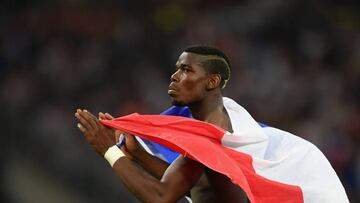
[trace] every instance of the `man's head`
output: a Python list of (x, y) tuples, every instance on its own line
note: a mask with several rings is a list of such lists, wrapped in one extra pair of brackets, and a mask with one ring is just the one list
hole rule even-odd
[(204, 46), (193, 46), (185, 49), (183, 53), (180, 56), (176, 64), (176, 72), (171, 77), (171, 82), (168, 92), (172, 99), (173, 104), (178, 105), (188, 105), (192, 103), (200, 101), (210, 94), (216, 91), (221, 92), (225, 86), (230, 77), (231, 66), (228, 59), (224, 53), (214, 47)]

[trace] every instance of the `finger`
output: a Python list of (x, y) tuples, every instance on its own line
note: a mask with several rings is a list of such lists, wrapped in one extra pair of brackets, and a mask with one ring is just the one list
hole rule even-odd
[(123, 134), (125, 138), (125, 143), (129, 143), (131, 145), (135, 145), (140, 148), (145, 150), (144, 148), (139, 142), (136, 137), (136, 136), (129, 134), (125, 133)]
[(79, 113), (83, 110), (80, 109), (77, 109), (75, 113), (75, 117), (78, 118), (79, 117)]
[(75, 114), (75, 116), (83, 128), (88, 129), (86, 130), (91, 130), (92, 128), (91, 124), (85, 119), (82, 113), (82, 110), (78, 110)]
[(119, 138), (120, 138), (122, 132), (118, 130), (115, 130), (115, 138), (117, 142), (119, 142)]
[(110, 120), (114, 119), (113, 116), (109, 115), (111, 114), (105, 113), (105, 114), (101, 112), (99, 114), (99, 119), (103, 119)]
[(101, 120), (105, 120), (106, 118), (105, 114), (101, 112), (99, 112), (99, 119)]
[(108, 113), (105, 113), (106, 118), (109, 120), (115, 119), (114, 118), (114, 117)]
[(80, 123), (85, 129), (90, 131), (94, 129), (94, 128), (91, 124), (85, 117), (82, 110), (80, 110), (76, 112), (75, 115), (75, 116)]
[(77, 126), (79, 130), (83, 133), (85, 133), (86, 129), (79, 123), (77, 123)]
[(84, 110), (81, 114), (86, 121), (94, 128), (99, 128), (100, 125), (98, 119), (90, 112), (86, 110)]
[(133, 141), (137, 142), (137, 141), (134, 135), (126, 134), (128, 133), (123, 133), (124, 136), (126, 140)]
[(92, 124), (94, 124), (99, 127), (101, 124), (99, 121), (99, 120), (95, 115), (90, 112), (86, 110), (85, 111), (91, 120), (92, 122)]

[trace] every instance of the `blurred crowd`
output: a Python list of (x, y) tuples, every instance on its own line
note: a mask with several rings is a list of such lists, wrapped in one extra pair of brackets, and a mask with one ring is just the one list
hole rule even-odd
[(85, 108), (96, 114), (100, 111), (119, 116), (134, 112), (156, 114), (170, 106), (167, 90), (170, 76), (174, 70), (177, 58), (185, 47), (196, 44), (214, 45), (226, 53), (232, 64), (232, 74), (224, 95), (233, 98), (242, 105), (259, 121), (291, 132), (310, 141), (320, 148), (330, 161), (345, 187), (351, 202), (360, 202), (360, 18), (360, 2), (353, 0), (316, 0), (273, 0), (221, 1), (189, 0), (167, 1), (163, 0), (149, 1), (105, 1), (101, 3), (94, 0), (70, 1), (37, 1), (30, 4), (26, 1), (9, 1), (0, 7), (0, 95), (2, 136), (0, 141), (1, 181), (0, 202), (18, 203), (37, 202), (137, 202), (118, 180), (108, 165), (92, 151), (77, 129), (74, 114), (77, 108)]

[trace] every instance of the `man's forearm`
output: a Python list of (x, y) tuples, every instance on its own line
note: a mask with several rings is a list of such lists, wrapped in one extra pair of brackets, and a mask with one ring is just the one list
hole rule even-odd
[(168, 188), (155, 177), (151, 175), (135, 162), (125, 157), (116, 161), (113, 167), (114, 170), (126, 187), (142, 202), (167, 202), (168, 197), (166, 195), (168, 194), (167, 190)]
[(153, 156), (145, 151), (140, 152), (142, 153), (134, 157), (137, 163), (142, 167), (148, 172), (155, 177), (160, 180), (162, 177), (167, 168), (168, 168), (169, 164), (166, 162), (157, 157)]

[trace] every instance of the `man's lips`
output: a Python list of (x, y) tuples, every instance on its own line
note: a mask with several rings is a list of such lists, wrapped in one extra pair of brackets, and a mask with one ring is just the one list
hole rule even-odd
[(178, 91), (179, 88), (173, 83), (170, 83), (169, 87), (169, 91), (170, 90)]
[(175, 85), (171, 84), (170, 83), (168, 90), (168, 94), (175, 94), (173, 93), (178, 92), (178, 89)]
[(169, 89), (168, 91), (168, 95), (172, 96), (175, 95), (176, 91), (174, 90)]

